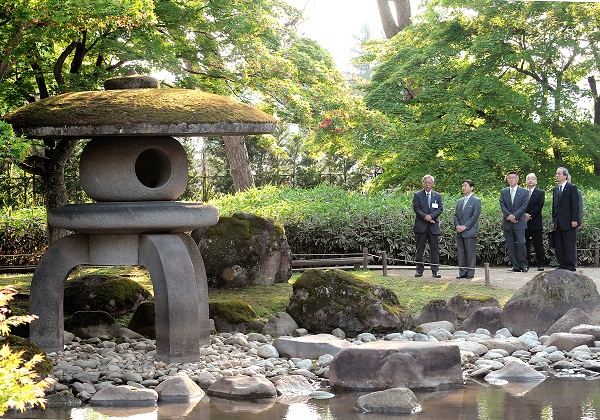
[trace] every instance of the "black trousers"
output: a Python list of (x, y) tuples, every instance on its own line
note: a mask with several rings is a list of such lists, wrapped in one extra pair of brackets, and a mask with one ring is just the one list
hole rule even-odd
[(439, 258), (439, 235), (433, 234), (429, 228), (425, 233), (416, 233), (416, 243), (417, 247), (416, 258), (416, 271), (421, 274), (424, 270), (423, 257), (426, 243), (428, 242), (430, 249), (431, 269), (433, 273), (438, 272)]
[(525, 233), (526, 237), (527, 258), (529, 262), (533, 261), (531, 253), (531, 246), (532, 244), (535, 252), (535, 261), (537, 267), (544, 267), (546, 264), (546, 259), (544, 247), (543, 242), (543, 229), (526, 229)]
[(571, 229), (564, 230), (558, 229), (554, 231), (555, 253), (558, 264), (557, 268), (575, 271), (577, 263), (577, 248), (576, 244), (577, 230), (576, 228), (569, 228)]

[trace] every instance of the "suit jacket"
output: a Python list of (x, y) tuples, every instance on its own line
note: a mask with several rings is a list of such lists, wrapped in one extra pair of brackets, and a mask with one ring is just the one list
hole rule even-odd
[(543, 226), (542, 210), (545, 202), (545, 194), (544, 190), (535, 187), (532, 192), (526, 209), (526, 213), (530, 215), (532, 219), (527, 222), (527, 229), (534, 230), (542, 230)]
[[(431, 208), (429, 207), (425, 190), (420, 190), (413, 195), (413, 209), (415, 213), (415, 222), (412, 230), (416, 233), (425, 233), (428, 228), (431, 229), (431, 233), (441, 235), (441, 231), (438, 218), (443, 211), (443, 206), (442, 195), (438, 192), (431, 190)], [(428, 213), (435, 222), (433, 223), (423, 220)]]
[[(527, 226), (525, 215), (526, 210), (529, 199), (529, 193), (524, 187), (517, 186), (513, 203), (511, 202), (510, 191), (510, 187), (507, 187), (502, 190), (500, 196), (500, 207), (503, 215), (502, 222), (502, 229), (507, 230), (513, 228), (517, 230), (525, 230)], [(511, 213), (519, 222), (515, 224), (506, 219)]]
[(581, 223), (579, 195), (579, 191), (575, 185), (567, 182), (561, 194), (559, 191), (559, 186), (554, 187), (553, 192), (552, 215), (554, 230), (560, 229), (563, 230), (567, 230), (572, 228), (571, 221), (577, 221), (579, 226)]
[(478, 236), (478, 221), (481, 211), (481, 200), (474, 195), (471, 195), (468, 200), (466, 205), (463, 210), (464, 202), (466, 198), (464, 197), (458, 201), (456, 207), (454, 215), (454, 224), (455, 228), (460, 225), (466, 226), (467, 230), (457, 234), (457, 236), (465, 238)]

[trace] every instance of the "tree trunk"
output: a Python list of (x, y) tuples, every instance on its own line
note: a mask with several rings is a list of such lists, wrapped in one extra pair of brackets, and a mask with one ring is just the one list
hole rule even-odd
[[(594, 124), (600, 126), (600, 96), (597, 87), (595, 76), (588, 76), (588, 81), (592, 94), (594, 102)], [(600, 162), (596, 161), (593, 164), (594, 169), (594, 173), (596, 176), (600, 176)]]
[[(410, 0), (377, 0), (378, 7), (382, 24), (386, 38), (390, 39), (403, 29), (411, 24), (410, 18), (411, 16)], [(390, 6), (390, 1), (393, 1), (396, 11), (396, 19), (395, 21)]]
[[(63, 139), (58, 141), (56, 145), (49, 154), (47, 164), (42, 178), (45, 185), (46, 195), (45, 199), (47, 212), (51, 209), (65, 205), (67, 201), (67, 193), (64, 178), (64, 172), (67, 161), (71, 155), (79, 140), (67, 140)], [(56, 229), (49, 226), (47, 227), (48, 245), (67, 235), (66, 231), (62, 229)]]
[(243, 191), (253, 187), (254, 183), (250, 167), (249, 157), (243, 136), (223, 136), (226, 155), (233, 180), (235, 192)]

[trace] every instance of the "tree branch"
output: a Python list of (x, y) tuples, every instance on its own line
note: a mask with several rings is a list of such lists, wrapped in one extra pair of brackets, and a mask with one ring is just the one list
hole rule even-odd
[(72, 41), (65, 49), (60, 55), (56, 61), (53, 69), (54, 77), (58, 85), (64, 85), (65, 83), (64, 78), (62, 74), (62, 70), (64, 63), (66, 59), (71, 53), (74, 49), (78, 41)]

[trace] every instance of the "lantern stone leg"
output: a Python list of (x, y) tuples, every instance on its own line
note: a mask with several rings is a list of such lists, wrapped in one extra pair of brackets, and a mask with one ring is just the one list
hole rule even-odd
[[(196, 254), (191, 256), (182, 235), (154, 234), (140, 235), (139, 263), (147, 268), (153, 283), (156, 309), (155, 321), (156, 325), (156, 343), (157, 359), (171, 362), (200, 361), (199, 346), (209, 341), (208, 321), (208, 298), (206, 276), (200, 254), (196, 246)], [(199, 283), (204, 285), (202, 292), (198, 286)]]
[(47, 352), (62, 351), (64, 346), (64, 316), (63, 312), (64, 290), (69, 272), (75, 267), (79, 265), (89, 264), (89, 258), (88, 235), (76, 234), (59, 239), (45, 252), (38, 265), (32, 278), (30, 290), (29, 312), (39, 317), (30, 324), (30, 339), (40, 346)]

